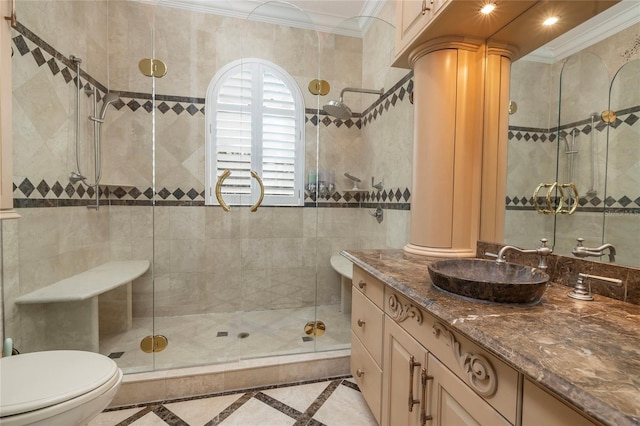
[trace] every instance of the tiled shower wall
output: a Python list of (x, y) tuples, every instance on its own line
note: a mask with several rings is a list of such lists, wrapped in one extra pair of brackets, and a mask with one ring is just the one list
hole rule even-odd
[[(526, 247), (535, 246), (540, 238), (545, 237), (555, 242), (555, 252), (569, 256), (577, 237), (584, 237), (586, 246), (598, 246), (602, 243), (604, 226), (604, 241), (614, 242), (618, 250), (616, 262), (626, 265), (640, 266), (640, 251), (637, 244), (637, 230), (640, 223), (640, 147), (640, 106), (637, 93), (640, 26), (637, 24), (572, 56), (564, 69), (563, 96), (560, 119), (560, 131), (570, 142), (575, 134), (577, 152), (574, 157), (574, 175), (580, 194), (579, 208), (574, 215), (544, 215), (536, 212), (533, 205), (533, 191), (540, 182), (565, 182), (567, 178), (568, 158), (563, 140), (558, 147), (557, 141), (560, 76), (564, 61), (549, 65), (535, 62), (517, 61), (512, 66), (511, 99), (518, 103), (518, 111), (510, 117), (507, 185), (505, 242)], [(607, 109), (609, 85), (617, 71), (626, 64), (637, 71), (627, 74), (636, 77), (621, 84), (615, 83), (629, 98), (620, 102), (620, 92), (612, 98), (612, 109), (618, 111), (617, 121), (609, 127), (597, 117), (592, 124), (590, 114)], [(596, 194), (592, 196), (586, 194), (591, 185), (591, 140), (594, 144)], [(615, 107), (616, 102), (627, 109), (621, 110)]]
[[(24, 351), (53, 348), (38, 309), (18, 308), (12, 301), (15, 297), (109, 260), (144, 259), (155, 260), (155, 300), (150, 272), (134, 282), (134, 316), (175, 315), (298, 306), (339, 301), (339, 277), (329, 265), (329, 257), (344, 248), (403, 247), (407, 238), (411, 174), (410, 169), (412, 114), (408, 96), (413, 84), (408, 70), (390, 70), (387, 57), (377, 58), (375, 50), (363, 48), (369, 43), (387, 46), (382, 56), (388, 56), (393, 40), (393, 27), (383, 22), (375, 23), (365, 39), (311, 32), (274, 25), (120, 1), (101, 2), (33, 1), (22, 9), (19, 31), (14, 32), (14, 195), (21, 220), (2, 223), (6, 328)], [(288, 69), (303, 89), (307, 104), (307, 169), (330, 168), (336, 171), (338, 192), (315, 207), (313, 197), (306, 197), (306, 208), (262, 208), (255, 214), (239, 207), (225, 214), (217, 207), (204, 207), (204, 92), (216, 70), (231, 60), (258, 54)], [(94, 193), (89, 187), (68, 184), (68, 173), (75, 168), (75, 69), (68, 59), (70, 53), (83, 58), (81, 83), (104, 91), (118, 91), (122, 100), (109, 108), (103, 132), (104, 166), (100, 211), (85, 209)], [(152, 56), (151, 22), (157, 27), (155, 56), (168, 62), (169, 74), (156, 82), (156, 205), (152, 208), (152, 124), (151, 81), (136, 70), (139, 59)], [(319, 105), (338, 97), (342, 87), (363, 87), (384, 85), (384, 98), (348, 98), (354, 111), (364, 111), (345, 123), (318, 112)], [(93, 112), (90, 97), (81, 95), (81, 146), (89, 146), (93, 128), (83, 119)], [(320, 76), (332, 83), (329, 96), (316, 101), (305, 88), (309, 81)], [(362, 199), (349, 194), (344, 171), (361, 177), (368, 192)], [(90, 153), (80, 149), (83, 174), (93, 176)], [(385, 219), (380, 225), (367, 211), (379, 205), (385, 208)], [(370, 177), (384, 181), (384, 191), (371, 191)], [(393, 23), (393, 7), (387, 6), (384, 12)], [(364, 81), (380, 75), (380, 81)]]

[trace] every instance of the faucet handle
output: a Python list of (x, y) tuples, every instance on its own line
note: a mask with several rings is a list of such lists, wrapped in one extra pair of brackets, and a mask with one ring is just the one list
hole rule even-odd
[(584, 238), (580, 237), (579, 237), (577, 238), (576, 239), (577, 243), (577, 247), (583, 247)]
[(577, 281), (574, 288), (568, 295), (571, 298), (587, 301), (595, 300), (591, 294), (591, 290), (589, 285), (588, 288), (584, 283), (587, 279), (591, 279), (600, 281), (620, 288), (623, 284), (623, 280), (601, 276), (593, 275), (589, 274), (579, 273)]
[(548, 241), (549, 240), (545, 238), (541, 238), (540, 241), (541, 242), (541, 246), (539, 247), (547, 247), (546, 244)]

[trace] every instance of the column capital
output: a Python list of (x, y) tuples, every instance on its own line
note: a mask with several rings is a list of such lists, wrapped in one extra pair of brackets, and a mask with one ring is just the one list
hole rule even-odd
[(439, 50), (450, 49), (465, 50), (475, 52), (484, 44), (483, 40), (476, 39), (463, 36), (446, 36), (433, 39), (419, 45), (409, 53), (408, 61), (412, 68), (418, 60), (428, 54)]
[(518, 47), (504, 43), (493, 42), (489, 41), (487, 44), (487, 55), (496, 55), (505, 57), (511, 61), (513, 61), (516, 56), (517, 58), (518, 51)]

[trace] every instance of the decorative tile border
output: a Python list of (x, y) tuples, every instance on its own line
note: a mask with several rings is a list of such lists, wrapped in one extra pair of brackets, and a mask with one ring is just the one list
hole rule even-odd
[[(81, 206), (93, 203), (95, 196), (95, 189), (87, 186), (82, 183), (64, 185), (58, 181), (51, 183), (41, 179), (36, 185), (27, 177), (14, 177), (13, 190), (15, 208)], [(106, 205), (119, 205), (142, 206), (154, 205), (165, 206), (204, 206), (204, 190), (199, 191), (194, 188), (185, 190), (178, 188), (172, 190), (163, 187), (155, 193), (152, 187), (145, 188), (118, 186), (104, 186), (100, 185), (100, 202)], [(409, 210), (411, 194), (408, 188), (387, 190), (366, 192), (338, 191), (329, 196), (323, 197), (317, 197), (315, 193), (306, 192), (304, 207), (380, 207), (387, 209)]]
[[(57, 181), (52, 183), (38, 178), (14, 177), (14, 208), (80, 206), (91, 203), (95, 195), (95, 189), (80, 183), (74, 185)], [(157, 191), (155, 199), (153, 188), (122, 187), (104, 186), (100, 185), (100, 202), (111, 205), (160, 205), (183, 206), (204, 205), (204, 192), (194, 188), (184, 189), (178, 188), (172, 189), (162, 188)], [(356, 127), (360, 129), (374, 121), (399, 103), (407, 100), (413, 89), (413, 71), (410, 71), (362, 113), (354, 113), (354, 117), (346, 120), (332, 118), (323, 111), (309, 108), (305, 109), (305, 122), (314, 125)], [(410, 210), (410, 192), (408, 188), (354, 194), (350, 191), (338, 192), (323, 198), (309, 193), (305, 194), (305, 206), (336, 207), (377, 207), (406, 210)], [(62, 76), (66, 84), (76, 83), (75, 65), (66, 57), (19, 22), (12, 40), (16, 49), (21, 56), (30, 54), (38, 66), (47, 65), (52, 74)], [(163, 114), (172, 113), (176, 114), (205, 115), (205, 98), (155, 94), (156, 109)], [(148, 113), (155, 109), (152, 94), (113, 90), (120, 98), (112, 104), (119, 111), (127, 107), (132, 113), (142, 109)], [(97, 87), (100, 99), (108, 89), (80, 68), (80, 84), (87, 88)]]
[[(169, 408), (185, 402), (197, 403), (197, 401), (232, 395), (237, 395), (237, 398), (213, 417), (206, 425), (222, 425), (227, 424), (226, 420), (230, 418), (234, 413), (245, 412), (248, 408), (244, 405), (254, 399), (286, 415), (291, 418), (292, 423), (303, 425), (322, 425), (314, 417), (321, 407), (331, 398), (333, 394), (340, 386), (344, 386), (356, 392), (360, 392), (359, 386), (350, 380), (351, 376), (342, 376), (333, 378), (303, 381), (288, 384), (267, 386), (214, 393), (199, 396), (173, 399), (146, 404), (129, 405), (105, 410), (105, 415), (119, 411), (135, 409), (133, 414), (118, 423), (123, 426), (133, 424), (148, 414), (153, 413), (169, 426), (183, 426), (188, 424)], [(266, 391), (307, 385), (316, 383), (326, 383), (326, 387), (316, 396), (304, 411), (294, 408), (288, 404), (266, 394)], [(305, 393), (304, 389), (300, 388), (299, 392)], [(231, 419), (229, 423), (235, 423)]]
[[(333, 125), (339, 128), (343, 125), (349, 128), (355, 126), (359, 129), (374, 121), (385, 112), (398, 103), (407, 100), (413, 89), (413, 71), (410, 72), (386, 92), (362, 113), (354, 113), (352, 118), (345, 120), (332, 118), (322, 110), (305, 108), (305, 123), (310, 123), (317, 127), (321, 123), (327, 127)], [(18, 34), (11, 39), (21, 57), (30, 53), (38, 66), (48, 65), (50, 70), (54, 76), (60, 73), (63, 77), (66, 83), (75, 82), (75, 65), (66, 57), (20, 23), (15, 29)], [(155, 94), (156, 109), (161, 113), (166, 114), (172, 112), (178, 115), (188, 112), (191, 116), (205, 114), (205, 98)], [(150, 113), (154, 108), (154, 97), (149, 93), (122, 91), (113, 90), (120, 98), (113, 105), (118, 111), (126, 107), (134, 113), (141, 108)], [(100, 92), (100, 99), (107, 92), (107, 88), (80, 68), (81, 83), (85, 79), (85, 87), (89, 88), (96, 87)]]
[[(512, 143), (551, 143), (556, 141), (558, 132), (563, 136), (578, 132), (588, 136), (592, 131), (605, 132), (608, 127), (607, 123), (600, 120), (591, 127), (591, 118), (566, 124), (555, 128), (547, 129), (513, 126), (509, 126), (508, 141)], [(609, 196), (604, 199), (597, 197), (579, 197), (579, 203), (580, 211), (587, 212), (603, 212), (607, 214), (640, 214), (640, 195), (623, 195), (615, 197)], [(506, 210), (517, 211), (535, 211), (533, 195), (513, 195), (505, 197)], [(614, 123), (609, 124), (614, 128), (624, 125), (635, 126), (639, 119), (640, 105), (615, 112), (617, 117)]]
[[(563, 137), (576, 132), (589, 135), (593, 129), (599, 132), (607, 131), (608, 125), (603, 120), (598, 120), (594, 125), (594, 129), (591, 127), (591, 118), (585, 119), (548, 129), (517, 126), (509, 126), (508, 142), (534, 142), (543, 143), (556, 141), (558, 130)], [(640, 112), (640, 105), (632, 107), (628, 108), (616, 112), (616, 120), (609, 125), (614, 128), (624, 125), (634, 126), (640, 118), (638, 115)]]

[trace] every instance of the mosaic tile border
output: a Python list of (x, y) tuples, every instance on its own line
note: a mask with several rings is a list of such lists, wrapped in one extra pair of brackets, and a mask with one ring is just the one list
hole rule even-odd
[[(14, 177), (14, 208), (43, 207), (80, 206), (89, 204), (94, 198), (96, 190), (81, 183), (75, 184), (57, 182), (49, 183), (40, 178)], [(100, 201), (112, 205), (160, 205), (185, 206), (204, 205), (204, 192), (191, 188), (187, 190), (162, 188), (158, 190), (156, 200), (152, 188), (100, 186)], [(409, 99), (409, 95), (413, 90), (413, 71), (410, 71), (362, 113), (355, 113), (353, 119), (333, 119), (323, 111), (309, 108), (305, 109), (305, 121), (314, 125), (355, 127), (359, 129), (371, 123), (397, 104)], [(337, 192), (328, 197), (321, 198), (309, 193), (305, 194), (305, 206), (310, 207), (377, 207), (406, 210), (410, 209), (410, 190), (397, 188), (383, 191), (353, 194), (349, 191)], [(47, 64), (49, 69), (54, 76), (61, 75), (66, 83), (78, 84), (73, 63), (49, 44), (19, 22), (15, 29), (17, 33), (12, 39), (18, 53), (22, 56), (30, 54), (39, 67)], [(179, 115), (185, 112), (193, 116), (197, 114), (204, 115), (205, 98), (164, 95), (156, 95), (154, 104), (152, 94), (114, 90), (120, 97), (113, 105), (118, 111), (127, 108), (134, 113), (140, 109), (150, 113), (156, 108), (162, 115), (171, 112)], [(88, 88), (97, 87), (100, 99), (108, 89), (80, 68), (80, 84)]]
[[(609, 125), (600, 119), (591, 128), (591, 117), (554, 128), (547, 129), (515, 126), (509, 126), (508, 141), (512, 143), (552, 143), (556, 141), (558, 132), (565, 137), (575, 131), (588, 136), (592, 131), (605, 132)], [(584, 212), (603, 213), (612, 215), (627, 214), (640, 214), (640, 195), (620, 195), (615, 197), (610, 195), (604, 199), (597, 197), (579, 197), (579, 209)], [(535, 211), (533, 195), (508, 195), (505, 199), (506, 210), (514, 211)], [(635, 106), (616, 112), (617, 117), (615, 122), (610, 124), (613, 129), (623, 125), (635, 126), (640, 118), (636, 113), (640, 112), (640, 106)]]
[[(508, 142), (537, 142), (541, 143), (550, 142), (556, 142), (558, 130), (564, 136), (577, 132), (588, 136), (592, 130), (590, 117), (589, 118), (547, 129), (543, 128), (516, 126), (509, 126)], [(640, 118), (636, 113), (640, 113), (640, 105), (628, 108), (616, 112), (616, 120), (609, 126), (616, 128), (624, 124), (634, 126)], [(601, 132), (606, 131), (609, 125), (602, 120), (598, 120), (594, 125), (595, 130)]]
[[(345, 120), (332, 118), (322, 110), (310, 108), (305, 108), (305, 122), (317, 126), (321, 123), (327, 127), (333, 125), (339, 128), (343, 125), (348, 128), (355, 126), (359, 129), (374, 121), (385, 112), (398, 103), (409, 99), (409, 95), (413, 90), (413, 72), (412, 70), (386, 92), (362, 113), (354, 113), (352, 118)], [(21, 57), (30, 53), (38, 66), (48, 65), (50, 70), (54, 76), (58, 74), (62, 75), (66, 83), (76, 82), (75, 71), (75, 66), (71, 61), (42, 39), (19, 22), (15, 30), (19, 34), (11, 38)], [(155, 107), (160, 113), (165, 114), (172, 112), (179, 115), (186, 111), (192, 116), (205, 114), (205, 98), (155, 94)], [(134, 113), (141, 108), (150, 114), (154, 108), (154, 96), (150, 93), (133, 92), (113, 90), (120, 98), (112, 105), (119, 111), (126, 107)], [(108, 89), (80, 68), (81, 84), (83, 78), (86, 82), (84, 86), (90, 88), (95, 87), (101, 92), (98, 97), (102, 98)]]
[[(38, 180), (25, 177), (14, 177), (13, 187), (14, 203), (14, 208), (82, 206), (93, 203), (95, 198), (95, 189), (80, 183), (73, 185), (69, 183), (65, 184), (58, 181), (51, 183), (42, 179), (35, 185)], [(204, 199), (204, 190), (199, 191), (193, 187), (187, 190), (179, 188), (171, 190), (163, 187), (155, 193), (152, 187), (143, 188), (120, 186), (104, 186), (100, 185), (100, 202), (107, 205), (147, 206), (151, 205), (168, 206), (205, 206)], [(407, 188), (392, 188), (380, 191), (360, 191), (355, 194), (351, 191), (337, 191), (330, 196), (322, 197), (317, 197), (315, 193), (306, 192), (304, 207), (329, 207), (333, 208), (354, 207), (363, 207), (374, 208), (379, 206), (385, 209), (410, 210), (411, 191)]]

